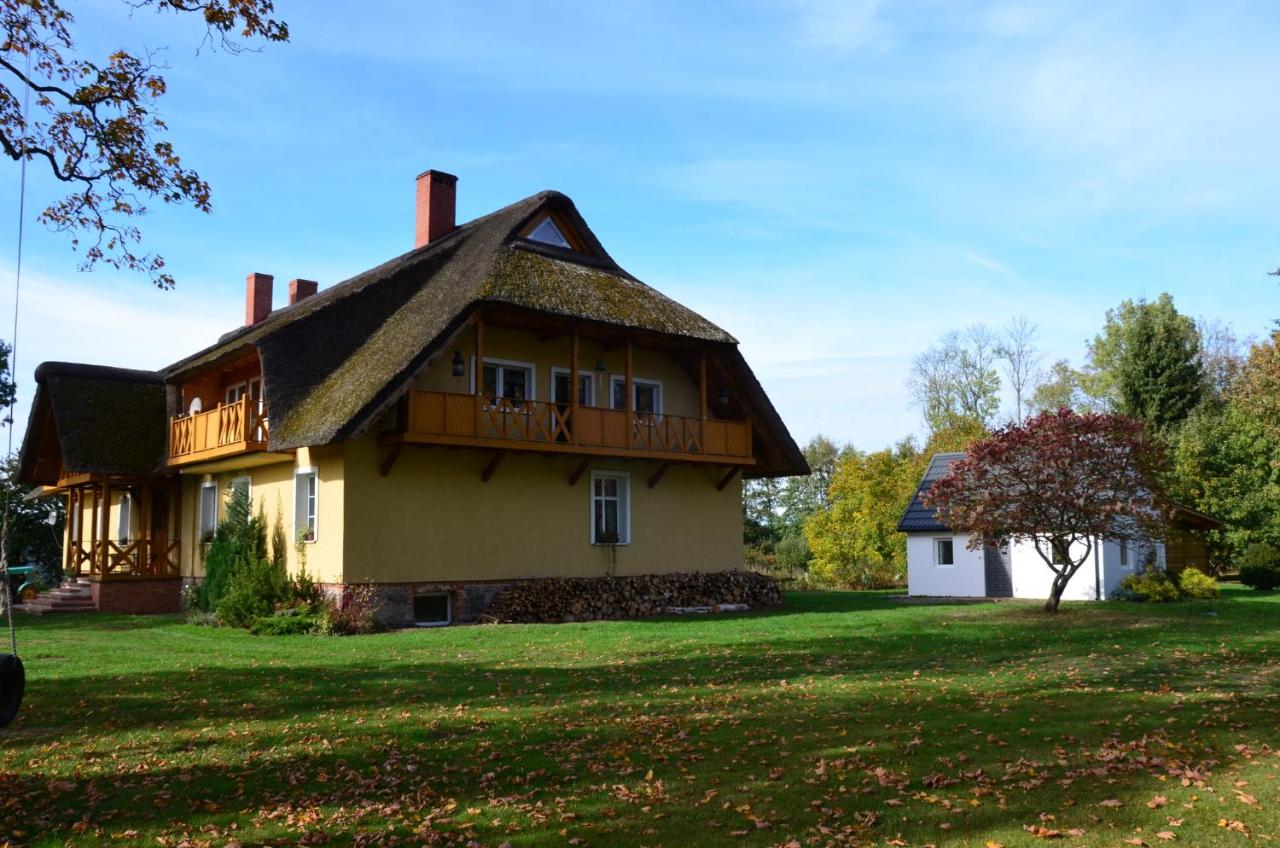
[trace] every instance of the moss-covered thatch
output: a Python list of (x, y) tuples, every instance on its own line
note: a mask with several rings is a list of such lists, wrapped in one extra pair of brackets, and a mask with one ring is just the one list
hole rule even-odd
[(69, 473), (93, 473), (143, 476), (160, 472), (165, 468), (167, 436), (164, 381), (159, 373), (72, 363), (46, 362), (36, 370), (37, 390), (20, 456), (19, 479), (28, 484), (50, 484), (56, 481), (57, 467), (48, 461), (60, 455), (61, 463)]
[[(410, 380), (479, 304), (496, 304), (702, 341), (721, 347), (768, 431), (767, 462), (758, 468), (763, 474), (804, 473), (807, 469), (798, 449), (736, 350), (736, 340), (714, 324), (632, 277), (612, 260), (566, 196), (546, 191), (461, 226), (446, 236), (274, 313), (257, 324), (230, 332), (213, 345), (161, 371), (171, 384), (212, 365), (256, 349), (262, 361), (264, 390), (271, 411), (270, 449), (283, 450), (342, 441), (360, 432), (406, 388)], [(575, 252), (525, 240), (520, 235), (535, 218), (549, 212), (568, 222), (584, 243), (585, 251)], [(160, 430), (158, 446), (163, 454), (165, 434)]]

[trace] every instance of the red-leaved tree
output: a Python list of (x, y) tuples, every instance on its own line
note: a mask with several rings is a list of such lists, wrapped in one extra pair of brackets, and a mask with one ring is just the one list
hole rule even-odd
[(998, 538), (1030, 543), (1055, 576), (1045, 610), (1056, 613), (1065, 588), (1102, 539), (1136, 542), (1164, 537), (1166, 509), (1156, 480), (1163, 460), (1158, 446), (1148, 438), (1143, 421), (1112, 414), (1078, 414), (1063, 408), (1055, 412), (1046, 411), (1019, 425), (1011, 425), (975, 444), (925, 496), (926, 505), (936, 510), (940, 521), (956, 531), (970, 534), (973, 549)]

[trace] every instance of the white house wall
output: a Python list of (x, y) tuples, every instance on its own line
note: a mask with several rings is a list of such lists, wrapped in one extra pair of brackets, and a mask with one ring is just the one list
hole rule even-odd
[[(1041, 600), (1048, 598), (1055, 575), (1030, 541), (1022, 541), (1012, 545), (1011, 558), (1014, 597)], [(1094, 600), (1097, 582), (1094, 565), (1094, 553), (1090, 551), (1088, 561), (1083, 564), (1068, 584), (1063, 595), (1063, 600)], [(1073, 558), (1083, 555), (1086, 545), (1081, 541), (1072, 547), (1071, 554)], [(1101, 570), (1101, 561), (1097, 564)]]
[[(914, 533), (907, 535), (908, 587), (909, 594), (915, 596), (946, 597), (982, 597), (986, 595), (983, 550), (971, 550), (967, 548), (968, 536), (960, 535)], [(952, 538), (954, 554), (954, 565), (946, 566), (936, 564), (934, 540)]]

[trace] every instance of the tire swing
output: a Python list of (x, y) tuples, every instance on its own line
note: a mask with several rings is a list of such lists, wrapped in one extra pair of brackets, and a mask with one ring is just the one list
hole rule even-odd
[(7, 727), (18, 714), (25, 690), (25, 670), (22, 662), (18, 655), (15, 624), (7, 561), (7, 555), (0, 551), (0, 577), (3, 583), (3, 596), (4, 612), (7, 620), (11, 653), (0, 653), (0, 729)]

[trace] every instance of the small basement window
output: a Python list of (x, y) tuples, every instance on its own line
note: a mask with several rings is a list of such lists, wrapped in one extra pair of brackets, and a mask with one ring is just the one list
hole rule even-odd
[(433, 593), (429, 594), (416, 595), (413, 600), (414, 619), (415, 625), (421, 627), (444, 626), (452, 623), (451, 596), (447, 593)]
[(940, 566), (949, 566), (954, 565), (954, 541), (951, 539), (936, 539), (935, 544), (936, 564)]

